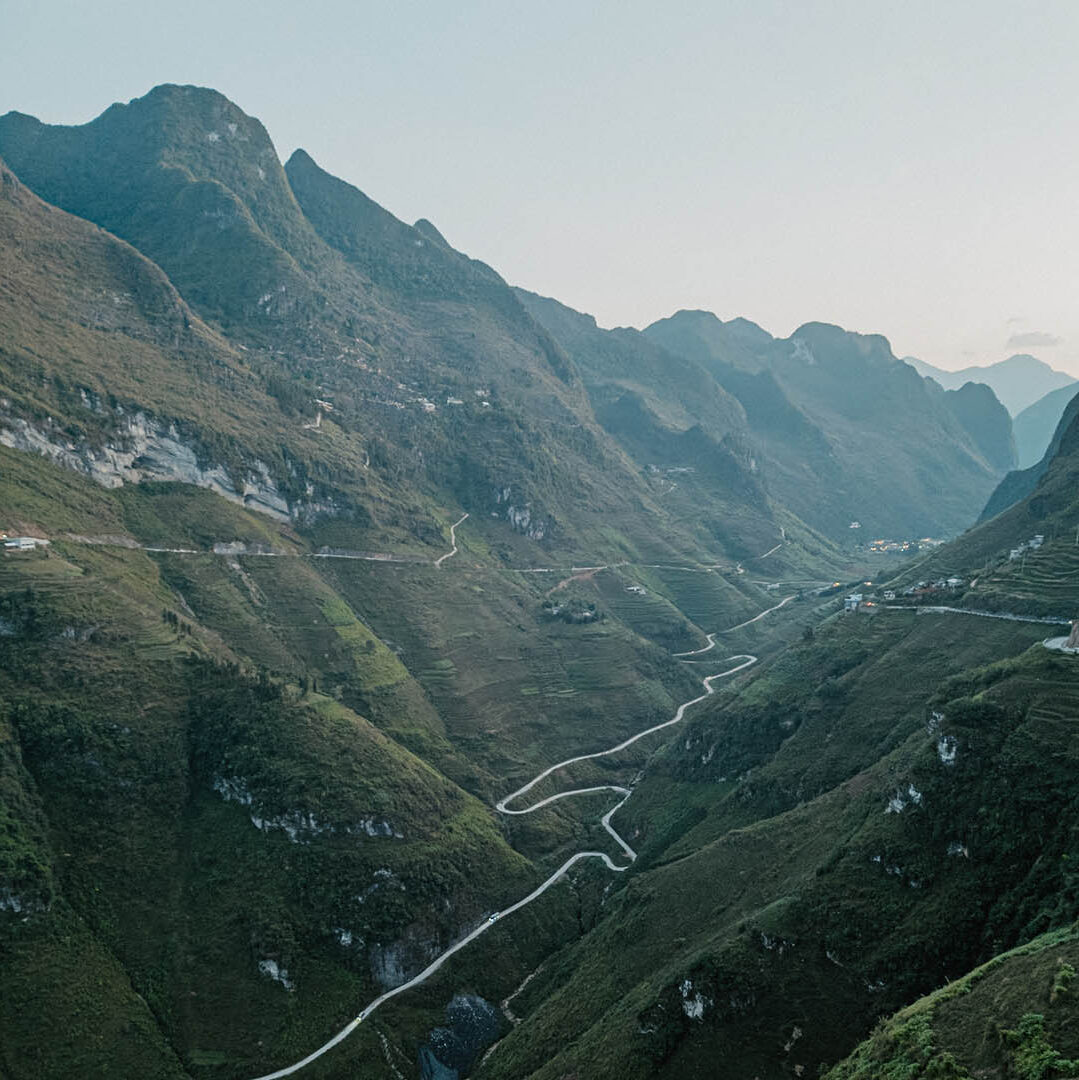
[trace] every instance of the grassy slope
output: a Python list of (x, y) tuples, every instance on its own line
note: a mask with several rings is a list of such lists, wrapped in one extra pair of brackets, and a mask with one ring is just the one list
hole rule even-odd
[[(407, 968), (478, 919), (484, 907), (505, 905), (536, 880), (525, 861), (505, 845), (488, 810), (342, 704), (318, 694), (252, 681), (230, 665), (245, 656), (191, 616), (145, 552), (64, 542), (59, 530), (122, 532), (131, 497), (101, 492), (43, 462), (6, 451), (2, 502), (9, 513), (55, 532), (48, 554), (7, 555), (0, 566), (5, 624), (2, 698), (12, 780), (5, 783), (4, 883), (28, 904), (40, 896), (52, 904), (24, 926), (7, 917), (4, 938), (12, 963), (1, 1000), (12, 1076), (34, 1061), (34, 1075), (63, 1075), (85, 1025), (99, 1024), (83, 1064), (97, 1052), (120, 1061), (116, 1040), (126, 1040), (146, 1075), (169, 1075), (170, 1045), (191, 1062), (191, 1051), (211, 1049), (243, 1067), (214, 1075), (235, 1075), (310, 1048), (358, 1003), (375, 995), (369, 964), (380, 948), (396, 943)], [(40, 1017), (64, 1015), (80, 988), (42, 975), (57, 938), (69, 937), (108, 994), (76, 1006), (72, 1038), (43, 1048)], [(371, 654), (358, 646), (363, 666), (347, 674), (356, 689), (376, 691), (403, 670), (384, 647)], [(283, 827), (256, 830), (249, 815), (294, 822), (297, 811), (335, 829), (292, 844)], [(363, 632), (322, 585), (333, 634), (345, 630), (349, 650)], [(258, 961), (270, 958), (287, 967), (298, 989), (292, 996), (259, 973)], [(236, 781), (254, 799), (250, 807), (220, 798), (211, 785), (222, 778)], [(394, 887), (374, 890), (361, 907), (348, 898), (365, 882), (378, 886), (383, 869)], [(404, 839), (365, 836), (362, 824), (387, 821)], [(131, 1009), (127, 979), (146, 1002), (159, 1028)], [(331, 930), (343, 926), (356, 934), (355, 954), (336, 943)], [(35, 1016), (21, 1004), (32, 993), (41, 1005)], [(163, 608), (179, 614), (177, 625), (162, 619)]]
[[(972, 673), (969, 657), (1009, 656), (1031, 640), (1021, 632), (1007, 641), (994, 623), (964, 629), (965, 638), (951, 662), (932, 659), (956, 645), (956, 621), (900, 618), (889, 628), (880, 617), (872, 632), (900, 638), (865, 641), (866, 623), (849, 617), (805, 648), (817, 651), (813, 698), (830, 679), (846, 685), (844, 694), (821, 702), (776, 752), (759, 701), (766, 697), (779, 724), (806, 709), (796, 690), (798, 661), (782, 657), (743, 690), (718, 703), (723, 743), (710, 757), (699, 726), (672, 743), (618, 818), (645, 842), (642, 867), (612, 899), (607, 917), (593, 933), (569, 949), (532, 985), (523, 1004), (535, 1011), (491, 1059), (483, 1076), (556, 1077), (575, 1070), (589, 1076), (712, 1075), (719, 1046), (733, 1075), (781, 1076), (839, 1058), (880, 1015), (1007, 946), (1075, 915), (1074, 892), (1061, 872), (1073, 847), (1075, 743), (1071, 730), (1079, 707), (1079, 667), (1037, 649)], [(938, 742), (944, 734), (958, 741), (957, 765), (940, 760)], [(718, 782), (733, 751), (746, 756), (734, 777)], [(663, 820), (663, 807), (689, 807), (689, 822)], [(878, 666), (891, 655), (904, 678), (885, 680)], [(901, 813), (882, 812), (898, 791), (908, 797)], [(864, 644), (876, 653), (877, 663), (853, 663)], [(944, 712), (943, 729), (925, 730), (931, 711)], [(698, 993), (705, 1004), (701, 1020), (686, 1013)], [(667, 835), (649, 832), (651, 811)], [(952, 844), (962, 844), (970, 855), (948, 855)], [(922, 795), (920, 804), (909, 799), (910, 784)], [(1017, 838), (1038, 835), (1036, 848)]]
[[(558, 578), (500, 571), (472, 561), (487, 554), (483, 531), (460, 530), (461, 553), (443, 569), (306, 559), (302, 537), (204, 491), (170, 483), (106, 491), (37, 457), (1, 449), (3, 527), (52, 536), (47, 554), (8, 555), (3, 561), (5, 689), (33, 798), (11, 798), (13, 864), (29, 851), (45, 873), (66, 852), (47, 925), (68, 911), (91, 948), (105, 951), (148, 1003), (162, 1036), (193, 1071), (220, 1060), (229, 1075), (309, 1049), (356, 1004), (375, 994), (369, 968), (381, 947), (396, 944), (407, 969), (488, 908), (505, 906), (536, 878), (504, 843), (488, 811), (402, 747), (489, 800), (558, 757), (601, 746), (665, 717), (693, 690), (694, 676), (646, 638), (668, 641), (674, 626), (688, 647), (701, 632), (665, 599), (659, 623), (609, 602), (627, 596), (615, 570), (553, 594), (595, 603), (606, 617), (595, 625), (570, 625), (546, 615), (540, 601)], [(504, 943), (507, 960), (492, 970), (468, 956), (429, 992), (391, 1012), (386, 1022), (408, 1043), (459, 984), (504, 994), (570, 929), (587, 929), (565, 906), (585, 904), (598, 874), (586, 867), (575, 890), (560, 890), (522, 916), (527, 942)], [(609, 845), (589, 824), (603, 809), (589, 801), (515, 823), (508, 835), (548, 866), (583, 846)], [(272, 820), (292, 811), (341, 828), (368, 818), (389, 821), (406, 839), (343, 840), (335, 833), (292, 844), (281, 827), (259, 833), (249, 814)], [(152, 554), (118, 545), (116, 538), (200, 549), (222, 535), (294, 554), (283, 557)], [(350, 888), (386, 869), (408, 890), (350, 908)], [(746, 583), (744, 595), (717, 580), (723, 594), (707, 609), (739, 619), (764, 592)], [(60, 994), (53, 983), (37, 987), (28, 967), (5, 999), (10, 1018), (25, 993)], [(258, 973), (265, 958), (285, 965), (298, 988), (292, 996)], [(218, 779), (239, 781), (255, 800), (249, 809), (210, 790)], [(250, 681), (258, 667), (285, 681), (284, 698)], [(351, 929), (366, 945), (353, 954), (333, 940), (334, 927)], [(628, 781), (652, 748), (615, 765), (619, 778)], [(126, 1017), (124, 997), (112, 995), (101, 1008)], [(34, 1045), (39, 1025), (26, 1021), (20, 1046)], [(364, 1051), (363, 1038), (326, 1075)], [(37, 815), (48, 835), (23, 835)], [(64, 537), (109, 537), (103, 546)], [(66, 1057), (40, 1063), (62, 1073)], [(25, 963), (44, 962), (36, 944)]]
[[(1076, 561), (1076, 492), (1079, 479), (1079, 426), (1074, 421), (1061, 435), (1059, 449), (1032, 493), (996, 516), (977, 525), (953, 543), (917, 561), (895, 579), (896, 586), (956, 574), (967, 582), (961, 595), (946, 601), (965, 607), (1072, 618), (1079, 609), (1079, 590), (1074, 572)], [(1010, 550), (1037, 534), (1045, 535), (1045, 546), (1015, 561), (1009, 558)]]
[(960, 1080), (1020, 1077), (1040, 1080), (1074, 1074), (1079, 1067), (1079, 1007), (1075, 999), (1074, 974), (1079, 962), (1079, 927), (1073, 925), (1041, 936), (1000, 956), (896, 1014), (881, 1026), (850, 1057), (827, 1073), (828, 1080), (920, 1080), (932, 1077), (949, 1077)]

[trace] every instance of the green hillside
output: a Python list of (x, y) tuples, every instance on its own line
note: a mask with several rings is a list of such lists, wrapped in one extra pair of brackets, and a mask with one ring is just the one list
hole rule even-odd
[[(812, 322), (782, 341), (750, 322), (685, 311), (646, 330), (607, 330), (560, 302), (510, 287), (492, 268), (453, 249), (430, 222), (404, 223), (298, 150), (283, 167), (263, 125), (213, 90), (164, 85), (79, 127), (48, 126), (17, 112), (0, 118), (0, 532), (0, 636), (0, 1077), (11, 1080), (98, 1075), (243, 1080), (298, 1062), (363, 1014), (354, 1032), (299, 1075), (422, 1080), (846, 1075), (1054, 1075), (1072, 1067), (1066, 965), (1073, 965), (1079, 661), (1041, 643), (1079, 609), (1079, 428), (1066, 415), (1038, 472), (1004, 480), (1003, 512), (968, 529), (1012, 461), (1011, 421), (985, 386), (944, 392), (894, 357), (886, 340)], [(863, 538), (957, 535), (908, 562), (865, 550)], [(469, 939), (422, 983), (361, 1013)], [(953, 980), (971, 989), (915, 1004)], [(850, 590), (871, 602), (842, 615)]]
[[(654, 764), (620, 818), (644, 853), (635, 874), (612, 898), (605, 922), (549, 963), (521, 1001), (527, 1018), (489, 1060), (481, 1076), (706, 1076), (720, 1051), (732, 1075), (787, 1076), (799, 1066), (808, 1076), (844, 1055), (885, 1014), (1019, 941), (1075, 917), (1076, 902), (1068, 869), (1074, 850), (1076, 744), (1071, 732), (1079, 702), (1079, 671), (1069, 657), (1053, 658), (1036, 644), (1039, 633), (986, 622), (963, 632), (963, 651), (951, 653), (962, 616), (934, 619), (884, 615), (839, 618), (701, 714)], [(968, 668), (975, 659), (1002, 658), (988, 667)], [(1017, 839), (1035, 834), (1037, 846)]]
[(944, 1076), (964, 1080), (975, 1077), (998, 1078), (1011, 1077), (1051, 1078), (1074, 1075), (1079, 1068), (1079, 1045), (1073, 982), (1079, 955), (1079, 931), (1075, 926), (1038, 937), (1033, 941), (1001, 955), (948, 986), (896, 1014), (848, 1059), (826, 1074), (829, 1080), (866, 1080)]

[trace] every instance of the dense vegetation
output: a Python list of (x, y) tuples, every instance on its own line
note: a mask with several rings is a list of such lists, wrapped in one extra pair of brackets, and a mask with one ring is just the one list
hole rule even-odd
[[(645, 331), (600, 329), (589, 316), (508, 286), (492, 269), (453, 250), (430, 223), (404, 224), (298, 151), (283, 169), (263, 126), (212, 90), (164, 86), (79, 128), (53, 128), (16, 113), (0, 121), (0, 530), (50, 543), (0, 554), (0, 1067), (5, 1079), (107, 1075), (238, 1080), (296, 1060), (583, 848), (623, 857), (599, 820), (613, 805), (608, 785), (634, 788), (614, 822), (640, 856), (623, 876), (590, 861), (383, 1009), (306, 1076), (582, 1078), (715, 1075), (719, 1059), (733, 1076), (981, 1075), (1054, 1076), (1073, 1068), (1076, 788), (1079, 670), (1073, 657), (1041, 648), (1046, 625), (878, 607), (839, 616), (842, 583), (887, 578), (895, 591), (955, 573), (947, 606), (1058, 617), (1075, 612), (1077, 430), (1063, 422), (1041, 470), (1012, 509), (905, 567), (855, 549), (849, 525), (897, 538), (956, 531), (972, 520), (1012, 458), (1010, 422), (984, 387), (944, 393), (893, 356), (886, 341), (812, 323), (780, 342), (752, 323), (685, 311)], [(572, 786), (602, 789), (514, 819), (492, 805), (556, 760), (598, 751), (668, 718), (736, 653), (750, 663), (669, 730), (543, 781), (537, 799)], [(875, 1024), (951, 979), (971, 988)], [(991, 1046), (961, 1035), (989, 1018), (1000, 1028)], [(940, 605), (942, 592), (919, 589), (902, 607)], [(1045, 543), (1008, 557), (1036, 532)]]

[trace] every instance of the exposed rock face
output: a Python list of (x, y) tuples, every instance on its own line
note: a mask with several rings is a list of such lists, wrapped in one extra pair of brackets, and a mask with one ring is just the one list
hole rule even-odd
[(69, 469), (85, 474), (102, 486), (110, 489), (145, 481), (182, 482), (209, 489), (230, 501), (267, 515), (278, 521), (305, 520), (335, 513), (337, 508), (329, 503), (305, 500), (290, 503), (280, 490), (265, 463), (257, 461), (250, 464), (242, 481), (236, 479), (220, 464), (200, 465), (196, 449), (184, 440), (174, 425), (156, 421), (140, 413), (122, 419), (116, 435), (100, 447), (69, 441), (61, 430), (33, 425), (21, 417), (0, 417), (0, 444), (10, 448), (40, 454)]
[(318, 820), (313, 812), (300, 809), (292, 809), (278, 814), (268, 815), (259, 807), (245, 780), (241, 778), (216, 777), (212, 787), (226, 801), (234, 801), (258, 811), (250, 815), (252, 824), (261, 831), (283, 830), (293, 843), (308, 843), (318, 836), (342, 833), (351, 837), (404, 839), (404, 835), (389, 821), (372, 815), (360, 818), (356, 823), (337, 825)]
[(457, 993), (446, 1008), (447, 1026), (434, 1028), (429, 1033), (427, 1043), (420, 1048), (419, 1057), (421, 1076), (424, 1080), (455, 1080), (468, 1075), (481, 1052), (497, 1039), (500, 1025), (498, 1009), (478, 995)]
[(553, 522), (549, 517), (536, 514), (530, 502), (525, 502), (521, 496), (515, 496), (513, 489), (507, 486), (495, 489), (495, 502), (513, 529), (534, 540), (542, 540), (550, 531)]
[(371, 973), (378, 984), (385, 989), (391, 989), (405, 982), (427, 966), (442, 950), (442, 946), (435, 940), (418, 940), (408, 936), (401, 940), (388, 945), (376, 944), (370, 948), (368, 956)]

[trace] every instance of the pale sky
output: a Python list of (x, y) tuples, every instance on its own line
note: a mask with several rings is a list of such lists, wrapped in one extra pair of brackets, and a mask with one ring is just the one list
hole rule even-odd
[(214, 86), (266, 124), (283, 160), (298, 146), (406, 221), (428, 216), (453, 245), (491, 264), (508, 279), (595, 315), (601, 324), (643, 326), (680, 308), (706, 308), (726, 319), (742, 314), (780, 336), (813, 319), (890, 337), (894, 350), (951, 369), (1027, 351), (1079, 377), (1079, 2), (773, 2), (440, 2), (337, 0), (153, 3), (146, 0), (0, 0), (5, 42), (0, 70), (0, 112), (18, 108), (48, 122), (79, 123), (164, 81)]

